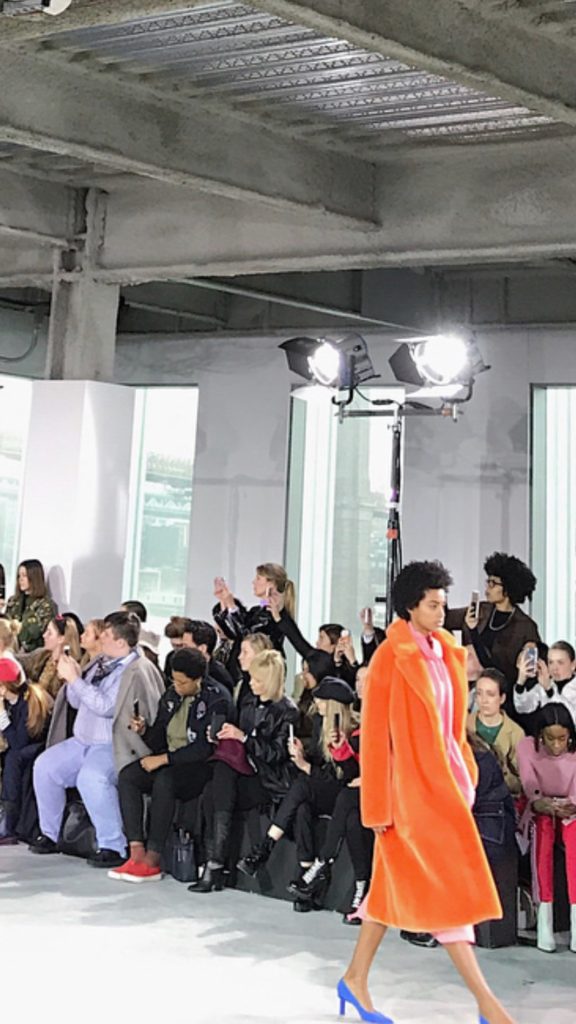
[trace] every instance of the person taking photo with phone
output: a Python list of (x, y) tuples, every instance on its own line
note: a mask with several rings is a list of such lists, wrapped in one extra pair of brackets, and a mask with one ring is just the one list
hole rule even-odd
[(548, 651), (546, 660), (539, 656), (539, 652), (527, 647), (522, 653), (518, 665), (518, 675), (514, 691), (514, 705), (517, 712), (523, 715), (532, 715), (551, 701), (558, 701), (566, 706), (576, 723), (576, 652), (570, 643), (560, 640), (551, 645)]
[[(233, 715), (232, 698), (220, 685), (207, 677), (208, 662), (203, 652), (191, 649), (182, 649), (175, 652), (171, 665), (172, 684), (162, 696), (154, 723), (149, 723), (140, 715), (137, 701), (129, 728), (142, 738), (152, 753), (128, 765), (119, 773), (118, 786), (124, 828), (129, 846), (129, 858), (125, 863), (109, 871), (110, 878), (131, 883), (142, 883), (162, 879), (161, 858), (172, 825), (177, 800), (187, 801), (199, 797), (212, 774), (211, 758), (214, 749), (210, 736), (210, 724), (215, 714), (230, 719)], [(144, 796), (151, 796), (147, 838), (144, 827)]]

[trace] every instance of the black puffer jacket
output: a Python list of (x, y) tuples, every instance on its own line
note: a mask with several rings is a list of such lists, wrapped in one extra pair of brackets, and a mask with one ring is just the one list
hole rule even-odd
[(261, 701), (254, 696), (245, 701), (240, 712), (240, 728), (247, 734), (246, 747), (246, 754), (261, 782), (274, 798), (283, 797), (296, 777), (296, 770), (291, 761), (288, 750), (289, 730), (290, 723), (296, 729), (299, 717), (298, 709), (291, 699), (284, 697), (277, 701)]

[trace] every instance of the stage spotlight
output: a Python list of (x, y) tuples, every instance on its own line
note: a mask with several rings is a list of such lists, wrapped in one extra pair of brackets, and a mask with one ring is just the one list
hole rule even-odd
[(377, 376), (368, 353), (365, 340), (359, 334), (349, 334), (341, 336), (316, 338), (299, 337), (283, 342), (279, 347), (285, 351), (289, 367), (294, 372), (308, 380), (340, 390), (352, 390), (363, 382)]
[(401, 344), (389, 360), (390, 365), (397, 380), (419, 386), (440, 388), (455, 385), (462, 385), (471, 392), (475, 377), (489, 368), (484, 362), (475, 341), (471, 336), (449, 334), (419, 337)]

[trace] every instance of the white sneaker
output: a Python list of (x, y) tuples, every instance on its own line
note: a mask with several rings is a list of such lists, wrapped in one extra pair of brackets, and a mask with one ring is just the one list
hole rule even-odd
[(537, 946), (541, 951), (552, 952), (556, 952), (556, 944), (554, 936), (553, 921), (553, 903), (549, 902), (541, 902), (538, 908), (537, 921)]
[(571, 935), (570, 950), (576, 954), (576, 904), (571, 904)]

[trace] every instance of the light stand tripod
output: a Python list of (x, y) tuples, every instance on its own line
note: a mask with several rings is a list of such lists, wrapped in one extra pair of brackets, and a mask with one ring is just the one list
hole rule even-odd
[(402, 547), (400, 509), (402, 474), (401, 454), (402, 450), (402, 421), (403, 409), (398, 405), (395, 410), (392, 433), (391, 487), (388, 508), (388, 516), (386, 536), (387, 540), (386, 589), (386, 612), (385, 619), (387, 627), (392, 621), (393, 617), (392, 591), (394, 583), (402, 567)]

